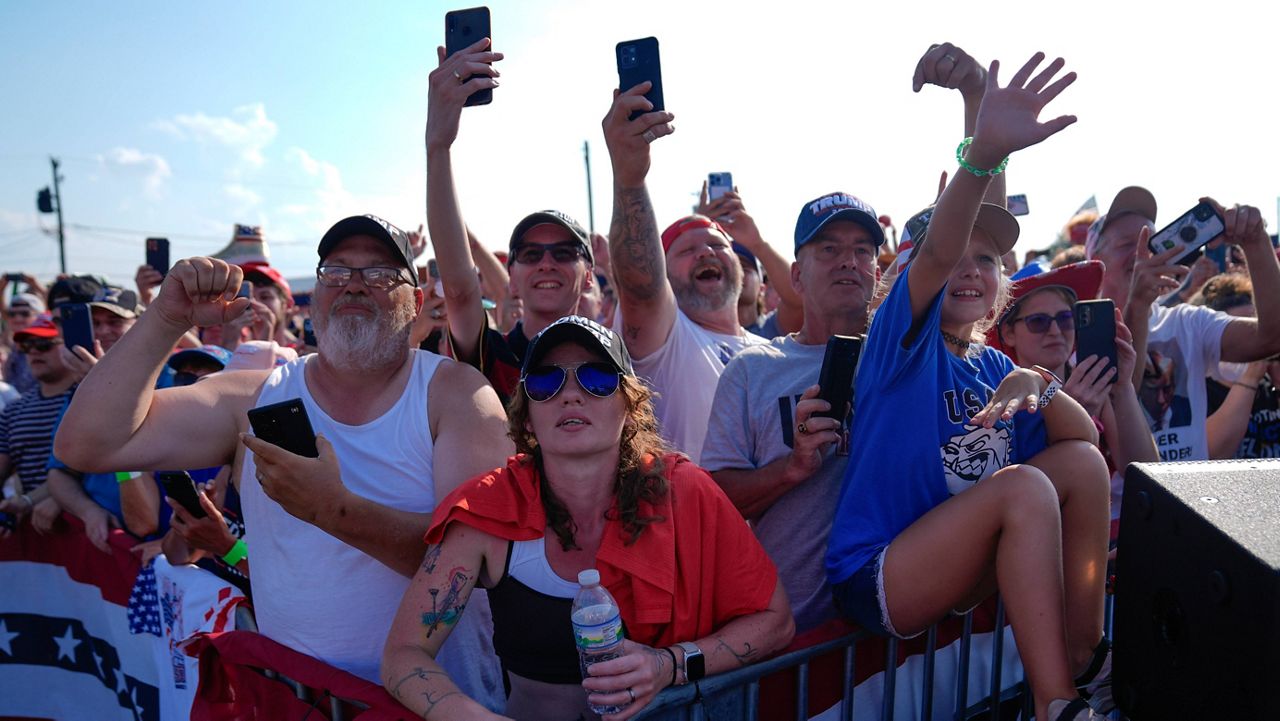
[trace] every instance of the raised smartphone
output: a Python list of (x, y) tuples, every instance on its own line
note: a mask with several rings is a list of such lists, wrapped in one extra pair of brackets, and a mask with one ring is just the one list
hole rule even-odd
[(167, 273), (170, 268), (170, 258), (169, 251), (170, 243), (167, 238), (146, 238), (146, 264), (163, 275), (167, 275)]
[(1008, 210), (1012, 215), (1021, 216), (1029, 214), (1029, 206), (1025, 193), (1008, 196), (1006, 205)]
[(205, 518), (207, 514), (200, 503), (194, 481), (186, 471), (163, 471), (156, 472), (155, 476), (162, 486), (166, 496), (175, 500), (189, 513), (196, 518)]
[[(446, 25), (446, 55), (450, 56), (468, 47), (483, 38), (491, 37), (491, 21), (489, 8), (483, 6), (448, 12), (445, 17)], [(485, 88), (472, 93), (465, 102), (466, 106), (482, 105), (492, 103), (492, 89)], [(474, 76), (468, 76), (462, 82), (470, 81)]]
[(317, 348), (318, 344), (314, 331), (313, 323), (311, 318), (306, 318), (303, 322), (303, 339), (304, 345)]
[(625, 91), (645, 81), (650, 81), (652, 86), (645, 96), (654, 106), (651, 111), (637, 111), (632, 113), (630, 119), (634, 119), (645, 112), (665, 111), (662, 83), (658, 41), (654, 36), (641, 39), (619, 42), (616, 47), (616, 55), (619, 78), (619, 90)]
[(1202, 247), (1222, 234), (1225, 229), (1224, 220), (1212, 205), (1206, 202), (1201, 202), (1154, 235), (1148, 241), (1149, 248), (1154, 255), (1179, 247), (1181, 251), (1174, 257), (1173, 262), (1189, 266), (1200, 256)]
[(708, 174), (708, 200), (713, 201), (723, 196), (724, 194), (733, 190), (733, 182), (731, 173), (727, 172), (721, 172), (717, 173), (713, 172)]
[(62, 333), (65, 345), (70, 349), (79, 346), (93, 353), (94, 349), (94, 338), (92, 313), (89, 305), (84, 303), (63, 304), (60, 308)]
[(820, 387), (819, 398), (828, 402), (831, 407), (829, 411), (819, 411), (816, 415), (843, 420), (850, 410), (856, 369), (863, 341), (861, 336), (832, 335), (828, 340), (818, 382)]
[[(1073, 312), (1076, 335), (1076, 357), (1078, 363), (1093, 355), (1108, 359), (1108, 368), (1116, 367), (1117, 359), (1115, 342), (1116, 332), (1114, 302), (1109, 299), (1096, 299), (1076, 302)], [(1119, 378), (1117, 373), (1109, 382), (1114, 383)]]
[(256, 437), (297, 455), (313, 458), (318, 457), (314, 432), (304, 405), (300, 398), (289, 400), (248, 410), (248, 419)]

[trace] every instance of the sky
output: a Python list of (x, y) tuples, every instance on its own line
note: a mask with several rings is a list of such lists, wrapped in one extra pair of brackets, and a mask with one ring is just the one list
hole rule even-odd
[[(651, 35), (660, 42), (667, 109), (675, 114), (676, 133), (654, 144), (649, 186), (661, 227), (688, 212), (707, 172), (730, 171), (767, 241), (790, 258), (796, 216), (805, 202), (835, 190), (856, 194), (899, 224), (933, 199), (940, 172), (951, 171), (963, 128), (959, 93), (930, 86), (913, 94), (910, 81), (917, 60), (931, 43), (951, 41), (984, 62), (999, 57), (1006, 78), (1036, 50), (1063, 57), (1080, 78), (1046, 109), (1045, 117), (1073, 113), (1080, 121), (1051, 140), (1016, 154), (1008, 165), (1009, 192), (1029, 196), (1018, 251), (1048, 246), (1080, 204), (1095, 195), (1103, 209), (1121, 186), (1140, 183), (1156, 193), (1163, 225), (1209, 194), (1224, 203), (1256, 204), (1274, 229), (1279, 192), (1271, 166), (1280, 156), (1276, 127), (1275, 37), (1280, 8), (1230, 0), (1184, 10), (1167, 3), (869, 3), (861, 2), (711, 3), (684, 1), (551, 0), (491, 3), (495, 48), (507, 54), (492, 105), (465, 109), (453, 159), (464, 217), (488, 248), (504, 248), (515, 222), (536, 209), (557, 208), (589, 223), (583, 144), (589, 142), (595, 228), (608, 232), (613, 180), (600, 125), (617, 83), (614, 44)], [(316, 243), (326, 228), (346, 215), (371, 212), (409, 230), (424, 222), (426, 83), (444, 35), (444, 13), (461, 5), (433, 2), (52, 3), (6, 0), (0, 14), (0, 270), (50, 278), (59, 271), (54, 216), (36, 212), (35, 192), (51, 183), (49, 156), (60, 158), (68, 269), (131, 284), (148, 236), (170, 237), (173, 258), (213, 253), (228, 243), (235, 223), (262, 225), (274, 264), (292, 279), (313, 273)]]

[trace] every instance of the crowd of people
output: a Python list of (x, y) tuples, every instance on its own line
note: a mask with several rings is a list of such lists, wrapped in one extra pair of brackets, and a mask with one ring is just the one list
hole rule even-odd
[[(1120, 517), (1124, 470), (1130, 463), (1280, 455), (1280, 261), (1257, 208), (1208, 200), (1226, 227), (1193, 265), (1147, 247), (1158, 217), (1155, 196), (1137, 185), (1122, 189), (1103, 213), (1084, 209), (1048, 249), (1014, 257), (1020, 226), (1007, 208), (1005, 166), (1024, 148), (1068, 134), (1074, 116), (1040, 117), (1076, 77), (1040, 53), (1010, 71), (943, 43), (920, 57), (913, 83), (958, 91), (966, 130), (949, 183), (897, 234), (863, 197), (836, 190), (799, 205), (789, 263), (753, 219), (738, 189), (711, 198), (705, 187), (696, 213), (673, 220), (656, 217), (647, 183), (653, 146), (675, 130), (673, 113), (653, 110), (644, 84), (615, 93), (602, 124), (613, 172), (613, 219), (606, 237), (557, 210), (534, 211), (514, 226), (505, 252), (491, 252), (470, 232), (455, 188), (452, 151), (470, 94), (495, 86), (501, 55), (483, 41), (448, 57), (430, 75), (425, 235), (366, 214), (337, 221), (319, 241), (315, 290), (297, 295), (272, 265), (201, 256), (138, 271), (133, 290), (90, 276), (62, 276), (48, 286), (17, 272), (0, 281), (5, 326), (0, 441), (2, 535), (60, 533), (62, 513), (78, 517), (96, 547), (117, 531), (137, 537), (144, 557), (198, 565), (248, 592), (261, 634), (382, 686), (406, 708), (427, 718), (592, 718), (591, 706), (620, 706), (613, 720), (634, 717), (663, 689), (761, 660), (836, 618), (905, 639), (999, 591), (1006, 603), (1038, 718), (1071, 721), (1110, 713), (1111, 646), (1103, 635), (1104, 590)], [(617, 658), (581, 669), (569, 620), (579, 571), (594, 568), (618, 602), (628, 638)], [(254, 435), (249, 410), (298, 398), (315, 434), (316, 456), (295, 454)], [(832, 408), (818, 383), (829, 337), (864, 337), (849, 407)], [(1114, 306), (1114, 358), (1076, 353), (1077, 303), (1100, 298)], [(157, 472), (184, 468), (198, 484), (199, 514), (166, 494)], [(83, 303), (92, 315), (93, 347), (64, 343), (65, 311)]]

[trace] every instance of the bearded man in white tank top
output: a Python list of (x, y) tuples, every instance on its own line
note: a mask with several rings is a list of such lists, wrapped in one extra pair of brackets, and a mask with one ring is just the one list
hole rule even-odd
[[(190, 386), (153, 391), (155, 378), (178, 338), (191, 327), (222, 324), (248, 310), (248, 300), (236, 298), (243, 271), (215, 258), (191, 258), (174, 264), (148, 311), (84, 381), (59, 430), (58, 457), (87, 471), (121, 468), (154, 469), (207, 467), (230, 463), (238, 472), (257, 621), (262, 634), (376, 683), (382, 648), (400, 599), (424, 557), (423, 536), (436, 502), (464, 480), (502, 465), (512, 452), (502, 405), (482, 375), (471, 367), (408, 347), (409, 330), (425, 296), (416, 285), (408, 236), (390, 224), (373, 216), (353, 216), (334, 225), (321, 240), (312, 311), (319, 352), (271, 370), (221, 373)], [(500, 711), (503, 699), (500, 669), (493, 654), (487, 600), (474, 597), (439, 659), (467, 693)], [(300, 397), (317, 434), (318, 459), (297, 456), (251, 436), (246, 414), (253, 407)]]

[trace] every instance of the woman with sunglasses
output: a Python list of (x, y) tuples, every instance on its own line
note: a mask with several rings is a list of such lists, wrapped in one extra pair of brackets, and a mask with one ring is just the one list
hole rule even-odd
[(987, 332), (987, 344), (1004, 352), (1022, 368), (1043, 367), (1064, 380), (1062, 390), (1086, 410), (1100, 432), (1100, 447), (1112, 473), (1111, 507), (1113, 520), (1119, 517), (1123, 477), (1118, 472), (1133, 462), (1156, 462), (1160, 459), (1132, 381), (1136, 358), (1131, 331), (1122, 321), (1120, 311), (1115, 312), (1115, 341), (1117, 364), (1111, 367), (1107, 359), (1090, 355), (1069, 364), (1076, 345), (1074, 306), (1077, 300), (1096, 298), (1105, 268), (1101, 262), (1092, 260), (1070, 264), (1041, 273), (1015, 274), (1011, 303), (998, 322)]
[[(488, 589), (494, 620), (494, 646), (504, 666), (509, 691), (506, 714), (519, 719), (591, 719), (588, 705), (624, 707), (608, 719), (628, 719), (641, 711), (661, 689), (761, 660), (790, 641), (795, 626), (775, 568), (735, 509), (706, 473), (680, 454), (671, 453), (660, 439), (648, 391), (637, 379), (619, 335), (590, 320), (572, 315), (552, 323), (532, 340), (509, 412), (510, 433), (519, 452), (503, 467), (463, 484), (438, 506), (427, 537), (427, 554), (400, 607), (384, 651), (382, 677), (389, 692), (414, 712), (434, 720), (494, 717), (461, 694), (433, 660), (478, 583)], [(619, 605), (627, 637), (622, 657), (592, 665), (583, 680), (569, 616), (578, 572), (594, 567)]]
[[(825, 563), (839, 610), (868, 630), (905, 639), (919, 635), (948, 614), (969, 609), (998, 590), (1004, 600), (1035, 705), (1035, 718), (1047, 721), (1083, 721), (1097, 718), (1076, 687), (1095, 693), (1109, 680), (1109, 652), (1103, 639), (1103, 588), (1108, 535), (1106, 466), (1095, 447), (1096, 431), (1084, 410), (1067, 395), (1048, 371), (1015, 368), (1006, 356), (980, 343), (983, 324), (1004, 305), (1008, 287), (999, 260), (1015, 246), (1018, 223), (1002, 206), (981, 202), (1009, 154), (1047, 139), (1075, 120), (1066, 116), (1040, 123), (1040, 110), (1074, 80), (1074, 72), (1055, 79), (1064, 66), (1059, 58), (1037, 73), (1044, 56), (1038, 53), (1015, 73), (1007, 88), (998, 86), (999, 63), (992, 62), (973, 136), (959, 145), (960, 166), (917, 233), (909, 262), (876, 312), (860, 357), (849, 465), (832, 529)], [(1047, 433), (1038, 440), (1023, 428), (1042, 417)]]

